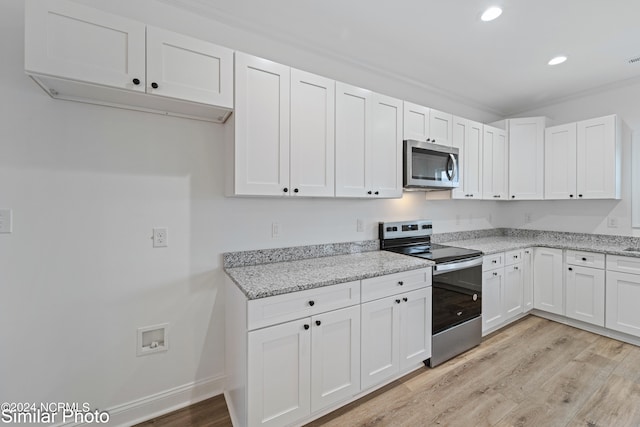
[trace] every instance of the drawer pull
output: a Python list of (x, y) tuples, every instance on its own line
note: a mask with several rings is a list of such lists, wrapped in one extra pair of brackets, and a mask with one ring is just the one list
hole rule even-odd
[(406, 302), (408, 301), (408, 298), (407, 297), (403, 297), (403, 301)]
[(314, 306), (315, 304), (316, 303), (312, 300), (311, 299), (308, 303), (309, 306)]
[(493, 276), (497, 276), (499, 274), (497, 272), (493, 272)]
[(518, 270), (520, 268), (518, 266), (514, 266), (514, 270)]
[(398, 285), (401, 286), (405, 285), (404, 284), (404, 282), (402, 281), (398, 281)]
[(569, 271), (573, 271), (573, 270), (570, 266), (568, 269)]
[(400, 299), (396, 299), (395, 302), (398, 304), (400, 304), (401, 300)]
[(310, 325), (306, 324), (304, 324), (304, 329), (307, 330), (310, 328)]
[(493, 259), (495, 260), (492, 260), (492, 263), (495, 264), (497, 263), (497, 260)]
[(582, 261), (587, 261), (587, 258), (586, 257), (582, 257)]
[(315, 322), (317, 326), (320, 326), (321, 325), (321, 321), (320, 320), (316, 320), (316, 322)]

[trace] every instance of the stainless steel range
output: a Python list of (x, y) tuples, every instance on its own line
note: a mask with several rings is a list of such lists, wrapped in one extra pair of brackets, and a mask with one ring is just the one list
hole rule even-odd
[(381, 249), (434, 261), (432, 290), (433, 294), (432, 319), (432, 357), (424, 363), (433, 367), (479, 344), (481, 340), (482, 321), (481, 317), (482, 275), (482, 252), (478, 251), (435, 244), (431, 244), (432, 222), (427, 220), (399, 222), (385, 222), (379, 224), (379, 237), (381, 241)]

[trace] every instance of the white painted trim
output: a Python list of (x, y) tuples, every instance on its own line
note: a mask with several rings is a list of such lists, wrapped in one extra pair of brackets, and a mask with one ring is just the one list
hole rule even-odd
[(631, 194), (632, 202), (632, 228), (640, 228), (640, 131), (634, 131), (631, 138), (632, 164)]
[[(135, 400), (105, 409), (110, 415), (109, 426), (116, 427), (126, 427), (161, 416), (223, 393), (225, 382), (225, 375), (220, 375), (192, 382)], [(90, 426), (85, 423), (60, 423), (52, 427), (69, 427)]]

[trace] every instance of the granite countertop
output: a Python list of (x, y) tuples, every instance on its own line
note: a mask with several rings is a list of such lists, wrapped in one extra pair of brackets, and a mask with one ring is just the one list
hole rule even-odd
[(238, 267), (225, 268), (226, 273), (231, 279), (249, 299), (255, 299), (331, 285), (433, 266), (433, 262), (419, 258), (406, 256), (384, 251), (371, 251), (358, 253), (290, 261)]
[(486, 255), (523, 248), (532, 247), (542, 247), (593, 252), (606, 254), (636, 257), (640, 257), (640, 251), (624, 251), (630, 246), (635, 247), (625, 240), (616, 241), (614, 238), (592, 239), (574, 238), (560, 233), (556, 236), (523, 237), (507, 236), (494, 236), (453, 241), (447, 241), (444, 245), (461, 247), (471, 249), (480, 250)]

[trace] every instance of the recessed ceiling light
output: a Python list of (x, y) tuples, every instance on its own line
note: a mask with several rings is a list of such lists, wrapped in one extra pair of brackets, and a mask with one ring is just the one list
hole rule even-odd
[(494, 7), (496, 6), (488, 8), (483, 14), (482, 13), (481, 20), (486, 22), (491, 21), (497, 18), (502, 14), (502, 9), (499, 7)]
[(564, 56), (557, 56), (553, 58), (548, 62), (548, 65), (557, 65), (562, 63), (566, 61), (568, 57)]

